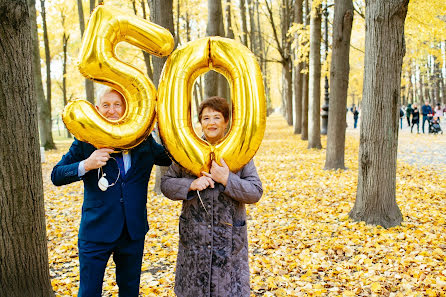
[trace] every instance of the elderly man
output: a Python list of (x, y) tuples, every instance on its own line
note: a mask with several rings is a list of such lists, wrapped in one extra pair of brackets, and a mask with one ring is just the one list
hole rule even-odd
[[(116, 280), (119, 287), (119, 296), (126, 297), (137, 297), (139, 293), (139, 288), (144, 241), (144, 237), (148, 230), (147, 211), (146, 207), (148, 183), (153, 165), (168, 166), (171, 162), (163, 147), (155, 142), (151, 135), (134, 149), (117, 154), (112, 154), (114, 149), (108, 148), (97, 149), (92, 145), (75, 139), (68, 152), (53, 169), (51, 176), (52, 182), (57, 186), (68, 184), (82, 179), (84, 183), (84, 197), (78, 242), (80, 269), (80, 278), (79, 297), (100, 297), (105, 269), (109, 258), (113, 253), (113, 259), (116, 265)], [(107, 119), (116, 120), (122, 117), (125, 111), (125, 101), (120, 93), (110, 88), (103, 88), (96, 109)], [(101, 175), (108, 180), (109, 186), (101, 189), (98, 184), (98, 180)]]

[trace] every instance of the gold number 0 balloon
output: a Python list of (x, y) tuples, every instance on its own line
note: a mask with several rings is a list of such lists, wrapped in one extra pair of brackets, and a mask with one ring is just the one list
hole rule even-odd
[[(233, 172), (240, 170), (255, 154), (262, 140), (266, 124), (266, 106), (261, 71), (255, 58), (248, 48), (233, 40), (219, 37), (209, 37), (188, 43), (182, 48), (176, 50), (168, 58), (164, 67), (158, 90), (158, 101), (157, 105), (160, 134), (164, 144), (174, 159), (184, 167), (199, 177), (202, 171), (209, 171), (211, 160), (215, 159), (218, 163), (222, 157)], [(191, 121), (191, 105), (192, 89), (195, 79), (201, 74), (210, 70), (214, 70), (224, 75), (230, 84), (232, 101), (232, 117), (231, 128), (227, 135), (218, 143), (214, 147), (194, 134)]]
[(93, 12), (85, 33), (79, 57), (79, 69), (85, 77), (110, 86), (120, 92), (126, 98), (126, 111), (122, 119), (115, 121), (110, 121), (101, 116), (91, 104), (84, 100), (77, 100), (69, 103), (65, 108), (63, 115), (63, 120), (68, 129), (80, 140), (88, 142), (98, 148), (103, 147), (109, 147), (127, 149), (134, 147), (144, 140), (153, 128), (155, 117), (156, 90), (152, 82), (142, 72), (118, 59), (115, 54), (115, 47), (120, 41), (125, 41), (150, 53), (159, 56), (166, 56), (173, 50), (174, 44), (173, 38), (169, 31), (153, 23), (110, 7), (100, 5)]

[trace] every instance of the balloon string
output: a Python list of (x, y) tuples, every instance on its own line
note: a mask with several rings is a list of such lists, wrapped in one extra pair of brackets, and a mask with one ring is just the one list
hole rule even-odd
[(204, 204), (200, 195), (199, 191), (197, 189), (197, 193), (200, 201), (204, 209), (208, 215), (209, 215), (209, 214)]

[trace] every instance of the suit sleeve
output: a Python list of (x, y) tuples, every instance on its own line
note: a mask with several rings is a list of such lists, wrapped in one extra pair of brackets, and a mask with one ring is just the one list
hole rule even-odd
[(171, 165), (172, 162), (167, 153), (164, 147), (156, 142), (152, 136), (150, 134), (150, 142), (154, 156), (154, 161), (155, 165), (162, 166), (167, 166)]
[(230, 172), (227, 183), (224, 193), (233, 199), (240, 202), (247, 204), (255, 203), (259, 201), (263, 193), (262, 183), (259, 177), (253, 160), (252, 159), (249, 163), (242, 168), (240, 176), (231, 172)]
[(51, 175), (51, 179), (54, 185), (59, 186), (68, 184), (82, 179), (78, 175), (78, 169), (80, 161), (84, 160), (82, 152), (82, 144), (76, 138), (69, 150), (56, 165), (53, 169)]
[(161, 179), (161, 190), (164, 195), (168, 198), (172, 200), (190, 200), (196, 197), (196, 191), (189, 191), (190, 185), (195, 179), (191, 177), (183, 177), (181, 172), (181, 168), (178, 164), (174, 163), (169, 167), (167, 172)]

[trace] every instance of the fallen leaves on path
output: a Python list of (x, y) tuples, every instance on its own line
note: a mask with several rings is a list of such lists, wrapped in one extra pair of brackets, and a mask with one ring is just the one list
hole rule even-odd
[[(351, 221), (347, 216), (354, 203), (357, 181), (358, 139), (347, 136), (345, 162), (349, 169), (345, 171), (324, 171), (325, 150), (307, 150), (307, 142), (300, 141), (300, 135), (292, 135), (292, 130), (280, 116), (274, 115), (268, 118), (267, 129), (264, 140), (255, 160), (264, 188), (264, 195), (258, 204), (248, 206), (248, 218), (252, 296), (445, 296), (446, 286), (446, 178), (427, 168), (418, 168), (398, 162), (397, 183), (397, 201), (404, 217), (402, 225), (388, 230)], [(79, 276), (77, 252), (77, 229), (79, 224), (83, 189), (82, 182), (58, 188), (51, 185), (49, 178), (50, 171), (70, 144), (64, 143), (59, 151), (47, 154), (47, 161), (43, 166), (49, 259), (53, 287), (57, 296), (77, 296)], [(174, 272), (178, 238), (177, 226), (181, 203), (171, 201), (150, 191), (147, 204), (150, 229), (146, 239), (141, 281), (141, 296), (173, 296)], [(113, 262), (109, 262), (103, 286), (105, 296), (117, 296)], [(153, 188), (154, 175), (148, 188)]]

